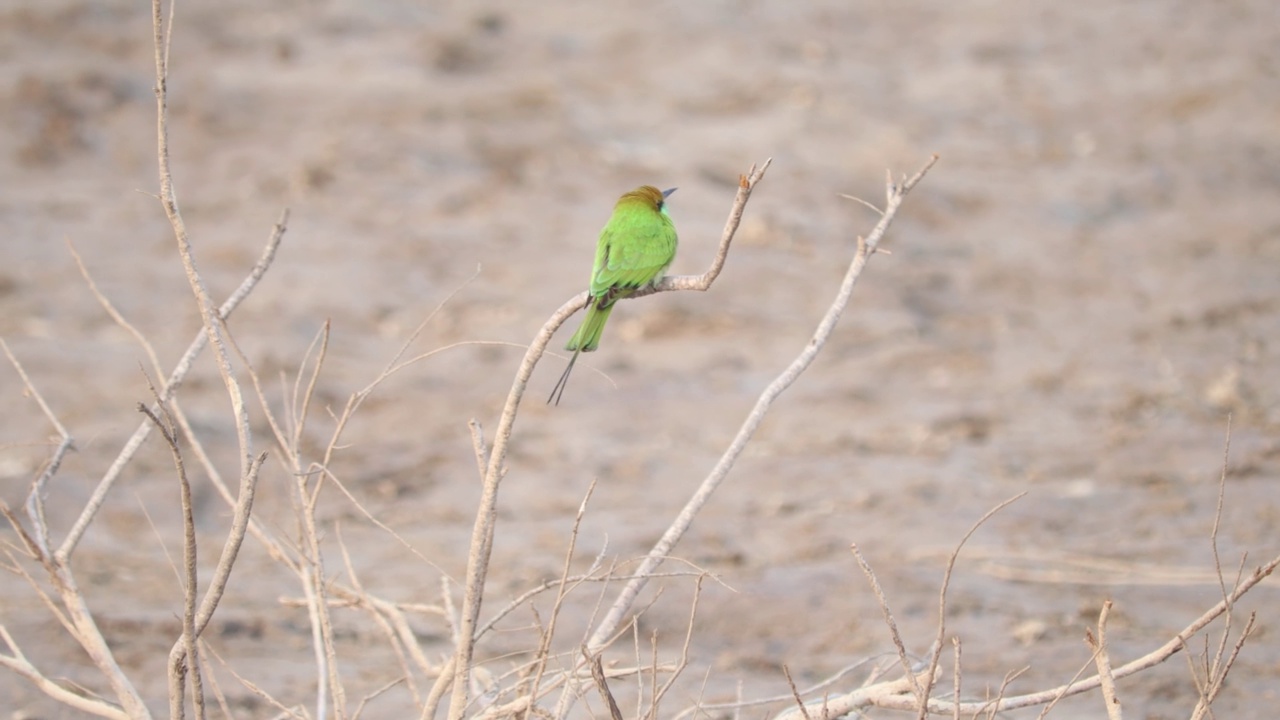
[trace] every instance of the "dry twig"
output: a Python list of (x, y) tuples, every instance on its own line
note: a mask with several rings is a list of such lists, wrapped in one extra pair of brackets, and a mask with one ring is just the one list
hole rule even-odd
[(590, 655), (584, 646), (581, 651), (590, 668), (592, 678), (598, 690), (607, 703), (612, 720), (623, 720), (623, 715), (608, 685), (603, 668), (600, 654)]
[[(924, 676), (931, 679), (936, 678), (945, 634), (947, 599), (947, 594), (955, 564), (961, 551), (974, 533), (994, 515), (1026, 495), (1025, 491), (995, 506), (974, 523), (957, 544), (948, 559), (939, 595), (938, 612), (938, 627), (932, 650), (928, 669)], [(924, 720), (927, 713), (927, 702), (932, 687), (931, 683), (924, 688), (917, 713), (917, 720)], [(960, 698), (957, 690), (956, 699)]]
[(812, 720), (804, 701), (799, 692), (787, 665), (783, 663), (782, 671), (790, 689), (798, 710), (801, 714), (803, 720)]
[(1086, 642), (1092, 649), (1107, 713), (1110, 720), (1122, 720), (1122, 708), (1117, 694), (1108, 645), (1106, 629), (1112, 604), (1112, 600), (1107, 600), (1103, 604), (1099, 617), (1096, 638), (1092, 632), (1086, 631)]
[[(1225, 618), (1221, 636), (1212, 660), (1205, 654), (1205, 667), (1203, 680), (1196, 672), (1193, 664), (1191, 674), (1199, 692), (1199, 698), (1191, 716), (1192, 720), (1198, 720), (1210, 714), (1212, 704), (1223, 688), (1227, 677), (1245, 643), (1255, 630), (1256, 613), (1251, 613), (1245, 627), (1234, 644), (1229, 646), (1231, 631), (1234, 619), (1234, 602), (1226, 584), (1218, 544), (1218, 535), (1221, 523), (1229, 465), (1232, 418), (1229, 414), (1227, 424), (1214, 518), (1210, 535), (1210, 542), (1216, 576), (1225, 608)], [(1242, 557), (1234, 585), (1239, 585), (1246, 557)]]

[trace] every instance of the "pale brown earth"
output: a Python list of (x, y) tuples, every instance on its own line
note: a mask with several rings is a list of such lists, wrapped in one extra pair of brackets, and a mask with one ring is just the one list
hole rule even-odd
[[(370, 524), (334, 491), (323, 508), (332, 575), (342, 576), (338, 529), (367, 588), (395, 601), (439, 602), (441, 572), (461, 577), (478, 489), (466, 420), (476, 417), (491, 434), (522, 350), (553, 309), (585, 287), (595, 236), (617, 194), (643, 183), (680, 187), (670, 204), (683, 241), (672, 273), (700, 273), (710, 258), (741, 171), (771, 156), (774, 164), (754, 196), (725, 271), (711, 292), (659, 295), (620, 305), (599, 353), (584, 358), (560, 408), (542, 404), (564, 361), (549, 357), (534, 375), (504, 485), (488, 611), (559, 570), (572, 518), (591, 479), (600, 480), (579, 538), (580, 568), (605, 545), (609, 562), (643, 555), (717, 458), (763, 387), (805, 344), (874, 214), (839, 194), (881, 200), (885, 168), (911, 173), (936, 151), (943, 159), (908, 201), (828, 347), (775, 409), (677, 554), (720, 577), (702, 595), (686, 672), (661, 709), (669, 717), (703, 693), (708, 701), (784, 693), (783, 662), (803, 685), (892, 647), (868, 584), (847, 549), (855, 541), (877, 570), (912, 652), (925, 652), (933, 636), (944, 556), (983, 512), (1019, 492), (1028, 494), (974, 535), (953, 580), (947, 631), (963, 640), (966, 696), (978, 698), (1022, 667), (1010, 694), (1066, 682), (1090, 657), (1081, 637), (1107, 598), (1116, 601), (1110, 636), (1117, 664), (1156, 647), (1218, 599), (1209, 542), (1227, 419), (1234, 419), (1220, 546), (1228, 568), (1273, 557), (1280, 548), (1280, 7), (1273, 2), (679, 3), (248, 2), (179, 2), (172, 50), (171, 133), (176, 187), (201, 268), (219, 297), (240, 281), (285, 206), (293, 213), (277, 263), (231, 324), (278, 409), (308, 346), (327, 319), (333, 332), (318, 395), (335, 409), (371, 381), (418, 324), (452, 295), (412, 348), (415, 353), (471, 340), (410, 367), (378, 388), (349, 428), (333, 468), (364, 503), (434, 567)], [(199, 326), (157, 192), (150, 14), (140, 0), (7, 3), (0, 12), (0, 333), (78, 442), (50, 489), (50, 520), (61, 533), (140, 418), (133, 407), (148, 396), (140, 347), (103, 313), (81, 279), (65, 241), (75, 243), (102, 290), (172, 364)], [(165, 553), (180, 553), (176, 487), (167, 450), (153, 437), (121, 481), (78, 552), (76, 569), (98, 620), (159, 716), (165, 714), (163, 660), (176, 635), (182, 595)], [(299, 589), (250, 542), (208, 638), (235, 670), (290, 703), (310, 704), (314, 685), (305, 613), (277, 602)], [(1273, 583), (1247, 598), (1260, 621), (1216, 707), (1220, 718), (1274, 718), (1280, 697), (1279, 599)], [(102, 682), (18, 577), (0, 580), (0, 619), (47, 674), (102, 691)], [(8, 365), (0, 373), (0, 494), (17, 505), (49, 452), (50, 429)], [(1128, 718), (1187, 717), (1196, 694), (1185, 659), (1119, 683)], [(365, 618), (340, 611), (342, 661), (352, 705), (398, 672), (377, 632)], [(181, 396), (204, 440), (233, 477), (236, 452), (226, 396), (207, 356)], [(691, 580), (673, 578), (642, 624), (671, 659), (683, 638)], [(4, 718), (74, 718), (13, 675), (0, 673)], [(293, 532), (286, 473), (270, 460), (257, 514), (286, 538)], [(226, 509), (196, 473), (203, 565), (225, 533)], [(562, 623), (561, 648), (573, 649), (599, 588), (577, 593)], [(520, 611), (483, 653), (529, 650), (531, 614)], [(275, 712), (219, 670), (240, 717), (268, 717)], [(370, 703), (363, 718), (402, 718), (409, 699), (402, 686)], [(1136, 566), (1136, 575), (1105, 567), (1049, 582), (1075, 555)], [(432, 659), (448, 648), (445, 627), (428, 618), (416, 625)], [(1053, 718), (1102, 717), (1094, 694), (1060, 705)], [(317, 409), (310, 439), (323, 443), (333, 422)], [(273, 450), (258, 411), (258, 448)]]

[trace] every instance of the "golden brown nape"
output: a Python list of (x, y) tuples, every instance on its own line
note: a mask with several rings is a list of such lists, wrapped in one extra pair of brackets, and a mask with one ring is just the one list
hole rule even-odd
[(665, 194), (654, 186), (644, 185), (621, 196), (617, 204), (620, 205), (626, 203), (639, 201), (644, 203), (656, 210), (661, 209), (665, 200)]

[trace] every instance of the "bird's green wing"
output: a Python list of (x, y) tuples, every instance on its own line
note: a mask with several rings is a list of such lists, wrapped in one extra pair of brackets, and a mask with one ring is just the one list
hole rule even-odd
[(666, 215), (647, 210), (615, 214), (602, 232), (598, 243), (591, 285), (591, 295), (598, 298), (611, 290), (634, 290), (660, 278), (675, 257), (677, 238), (674, 226)]

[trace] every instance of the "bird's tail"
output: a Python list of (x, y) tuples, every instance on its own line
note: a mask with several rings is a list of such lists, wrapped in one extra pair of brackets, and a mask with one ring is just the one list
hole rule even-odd
[(568, 364), (552, 391), (547, 401), (550, 405), (554, 400), (554, 404), (558, 406), (560, 400), (567, 385), (568, 378), (581, 351), (576, 349), (572, 355)]
[(548, 404), (553, 402), (558, 405), (568, 381), (569, 376), (578, 357), (581, 352), (588, 352), (596, 350), (599, 344), (605, 324), (612, 310), (613, 304), (603, 307), (598, 306), (593, 302), (587, 308), (586, 315), (582, 323), (566, 345), (565, 349), (573, 352), (571, 359), (548, 399)]
[(588, 308), (583, 322), (565, 346), (566, 350), (573, 351), (590, 352), (597, 349), (607, 320), (613, 308), (613, 304), (603, 307), (599, 307), (593, 303)]

